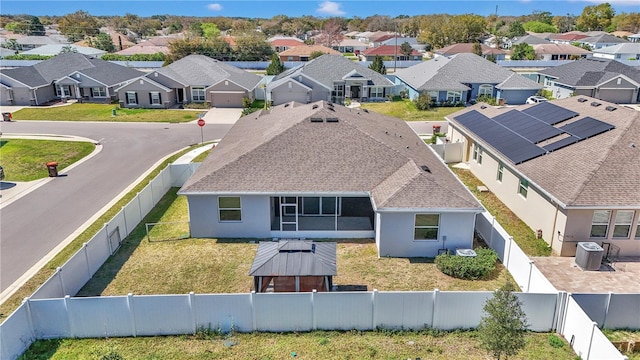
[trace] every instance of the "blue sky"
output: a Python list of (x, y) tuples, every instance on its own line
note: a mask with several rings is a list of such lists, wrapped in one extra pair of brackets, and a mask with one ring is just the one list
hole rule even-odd
[[(376, 14), (389, 16), (443, 13), (455, 14), (472, 13), (485, 16), (494, 13), (498, 5), (498, 15), (527, 15), (537, 10), (550, 12), (554, 15), (580, 15), (584, 7), (604, 2), (596, 0), (562, 0), (550, 1), (528, 0), (494, 1), (481, 0), (469, 1), (440, 1), (410, 0), (406, 1), (370, 0), (326, 1), (292, 0), (288, 1), (222, 0), (206, 1), (194, 0), (108, 0), (73, 1), (59, 0), (40, 1), (33, 0), (2, 0), (0, 4), (0, 14), (62, 15), (81, 10), (86, 11), (93, 15), (123, 15), (129, 12), (143, 17), (164, 14), (186, 16), (202, 16), (253, 17), (269, 18), (282, 14), (292, 17), (311, 15), (319, 17), (341, 16), (346, 17), (365, 17)], [(639, 0), (613, 0), (609, 2), (617, 12), (640, 12)]]

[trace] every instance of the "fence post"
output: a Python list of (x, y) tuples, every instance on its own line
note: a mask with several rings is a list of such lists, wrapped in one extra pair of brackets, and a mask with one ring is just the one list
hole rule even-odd
[(142, 205), (140, 201), (140, 193), (139, 191), (136, 195), (137, 201), (138, 201), (139, 209), (140, 218), (140, 222), (142, 222), (144, 217), (143, 218)]
[(608, 294), (607, 302), (603, 319), (603, 324), (602, 322), (601, 328), (604, 328), (605, 325), (607, 320), (608, 314), (610, 307), (611, 299), (613, 294), (614, 293), (610, 291)]
[(511, 254), (511, 250), (512, 246), (513, 238), (511, 235), (509, 238), (509, 249), (507, 254), (506, 264), (506, 268), (509, 269), (509, 265)]
[(311, 295), (312, 318), (312, 330), (317, 330), (317, 318), (315, 302), (316, 300), (317, 290), (313, 288)]
[(108, 227), (108, 223), (104, 223), (104, 227), (106, 236), (106, 240), (108, 245), (109, 253), (111, 255), (113, 255), (113, 249), (110, 240), (109, 232)]
[(585, 360), (589, 360), (590, 358), (590, 354), (592, 346), (593, 338), (597, 324), (596, 322), (593, 322), (592, 325), (591, 337), (590, 338), (589, 345), (586, 358)]
[(195, 335), (197, 332), (197, 318), (196, 309), (195, 298), (195, 294), (192, 290), (189, 294), (189, 304), (191, 311), (191, 317), (193, 328), (193, 334)]
[(71, 312), (69, 308), (69, 304), (70, 296), (65, 294), (64, 299), (64, 305), (67, 317), (68, 325), (69, 323), (69, 328), (70, 338), (75, 338), (76, 336), (75, 331), (75, 327), (73, 323), (72, 318)]
[(373, 289), (372, 296), (372, 331), (375, 331), (377, 326), (377, 318), (376, 314), (377, 310), (376, 311), (377, 303), (377, 299), (378, 291), (377, 289)]
[(129, 234), (129, 231), (127, 221), (127, 214), (126, 212), (127, 206), (122, 206), (122, 210), (124, 221), (124, 227), (125, 233), (124, 237), (126, 238)]
[(82, 246), (82, 249), (83, 247), (86, 262), (88, 271), (88, 278), (90, 279), (92, 276), (92, 272), (91, 265), (88, 253), (87, 244), (85, 241)]
[(25, 307), (27, 314), (27, 316), (28, 324), (31, 335), (32, 340), (36, 338), (36, 334), (31, 311), (30, 304), (30, 297), (26, 297), (23, 299), (23, 303)]
[(133, 301), (133, 294), (128, 292), (127, 297), (127, 305), (129, 312), (131, 324), (131, 328), (132, 334), (133, 337), (137, 337), (137, 333), (135, 315), (135, 311)]
[(61, 267), (57, 267), (56, 271), (57, 277), (58, 275), (61, 291), (61, 297), (63, 297), (66, 295), (64, 283), (62, 275), (62, 269)]
[(257, 330), (256, 325), (256, 320), (255, 301), (255, 297), (256, 295), (255, 290), (252, 290), (250, 294), (250, 299), (252, 315), (252, 331), (256, 331)]
[(153, 188), (153, 182), (155, 179), (155, 178), (151, 180), (147, 186), (149, 187), (151, 193), (152, 205), (153, 208), (156, 204)]
[(532, 270), (534, 262), (535, 261), (531, 260), (529, 262), (529, 272), (527, 286), (527, 293), (531, 292), (530, 291), (530, 286), (532, 274)]
[(433, 292), (432, 311), (432, 317), (431, 315), (432, 320), (431, 324), (431, 328), (434, 329), (437, 323), (436, 321), (436, 317), (437, 311), (436, 312), (437, 307), (437, 303), (439, 291), (439, 289), (435, 288)]
[(491, 228), (490, 232), (489, 241), (489, 247), (493, 249), (493, 243), (492, 245), (494, 232), (495, 220), (496, 219), (493, 215), (492, 217)]
[(558, 291), (557, 296), (556, 306), (554, 312), (554, 319), (552, 325), (552, 329), (550, 329), (556, 332), (556, 333), (560, 333), (561, 321), (564, 307), (564, 303), (566, 292), (562, 291)]

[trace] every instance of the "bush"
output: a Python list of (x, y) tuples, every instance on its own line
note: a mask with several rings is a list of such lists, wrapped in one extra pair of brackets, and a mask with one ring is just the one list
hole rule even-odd
[(421, 93), (418, 97), (413, 100), (413, 102), (418, 110), (429, 110), (431, 107), (431, 98), (428, 94), (424, 93)]
[(563, 340), (558, 337), (557, 335), (553, 334), (549, 334), (548, 337), (548, 344), (554, 348), (560, 348), (564, 347), (565, 344)]
[(475, 280), (484, 278), (494, 270), (496, 262), (498, 258), (496, 253), (494, 250), (486, 248), (477, 248), (476, 250), (477, 257), (468, 257), (453, 255), (446, 253), (439, 255), (435, 258), (435, 263), (438, 269), (448, 275), (457, 278), (471, 280)]
[(247, 97), (243, 97), (242, 102), (244, 108), (250, 108), (253, 102), (253, 100)]
[(489, 95), (482, 95), (478, 97), (477, 97), (476, 101), (479, 102), (483, 102), (493, 106), (497, 105), (497, 102), (495, 98)]

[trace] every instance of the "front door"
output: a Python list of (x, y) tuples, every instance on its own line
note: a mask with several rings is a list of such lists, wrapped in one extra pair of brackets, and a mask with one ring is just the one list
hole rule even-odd
[(298, 231), (298, 212), (297, 197), (280, 197), (280, 231)]
[(360, 96), (360, 90), (361, 90), (360, 86), (351, 86), (351, 90), (350, 88), (351, 94), (351, 98), (356, 99), (358, 99)]

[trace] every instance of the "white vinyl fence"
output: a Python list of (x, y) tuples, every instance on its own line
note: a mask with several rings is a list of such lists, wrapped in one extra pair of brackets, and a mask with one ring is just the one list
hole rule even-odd
[(591, 293), (579, 294), (575, 293), (571, 296), (585, 312), (591, 320), (597, 323), (600, 328), (611, 329), (640, 329), (640, 293), (627, 294), (605, 293), (601, 294)]

